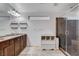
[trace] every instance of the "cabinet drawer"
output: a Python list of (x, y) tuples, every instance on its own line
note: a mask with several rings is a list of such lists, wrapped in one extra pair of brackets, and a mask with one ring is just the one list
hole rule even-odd
[(9, 46), (9, 41), (3, 41), (5, 42), (1, 42), (0, 45), (0, 49), (4, 48), (8, 46)]

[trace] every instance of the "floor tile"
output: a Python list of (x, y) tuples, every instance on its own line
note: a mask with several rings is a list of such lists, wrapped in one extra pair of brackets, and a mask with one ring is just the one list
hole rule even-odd
[(66, 56), (59, 50), (42, 50), (41, 47), (26, 47), (20, 54), (19, 56)]

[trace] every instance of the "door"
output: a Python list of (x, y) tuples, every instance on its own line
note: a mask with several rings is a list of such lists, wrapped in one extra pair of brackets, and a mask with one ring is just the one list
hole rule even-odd
[(66, 37), (65, 33), (66, 27), (66, 18), (60, 17), (62, 18), (58, 17), (60, 18), (56, 18), (56, 35), (59, 39), (59, 47), (65, 50), (66, 50)]

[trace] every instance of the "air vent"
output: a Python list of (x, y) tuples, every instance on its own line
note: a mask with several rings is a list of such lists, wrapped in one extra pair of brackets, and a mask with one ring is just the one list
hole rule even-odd
[(50, 20), (50, 17), (29, 17), (29, 20)]

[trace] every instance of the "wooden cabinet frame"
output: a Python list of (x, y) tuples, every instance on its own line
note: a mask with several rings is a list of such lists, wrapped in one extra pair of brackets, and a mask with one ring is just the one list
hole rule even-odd
[(26, 35), (21, 35), (23, 36), (16, 37), (12, 39), (10, 39), (6, 41), (0, 42), (0, 56), (15, 56), (19, 55), (22, 50), (26, 47), (26, 40), (27, 42), (26, 38), (27, 40)]

